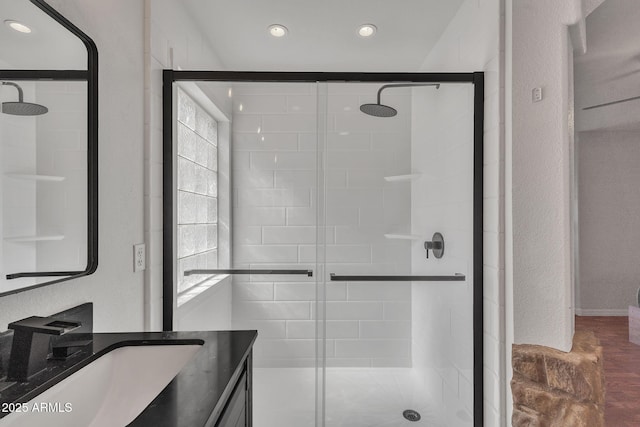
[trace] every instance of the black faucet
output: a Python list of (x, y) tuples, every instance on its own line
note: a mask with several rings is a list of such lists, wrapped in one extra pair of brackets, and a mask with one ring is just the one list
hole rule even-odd
[(65, 360), (76, 353), (80, 351), (91, 344), (92, 344), (91, 338), (86, 340), (74, 340), (57, 343), (52, 345), (52, 356), (48, 359), (53, 360)]
[(14, 333), (7, 375), (7, 380), (23, 382), (46, 367), (50, 341), (51, 336), (60, 336), (72, 331), (81, 327), (81, 323), (57, 320), (47, 317), (32, 316), (9, 324), (8, 328), (13, 329)]

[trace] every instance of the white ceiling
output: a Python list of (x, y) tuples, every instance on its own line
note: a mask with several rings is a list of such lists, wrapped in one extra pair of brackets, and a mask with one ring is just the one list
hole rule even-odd
[[(463, 0), (181, 0), (188, 12), (208, 37), (212, 47), (218, 54), (226, 69), (237, 70), (340, 71), (418, 71), (425, 58), (459, 8)], [(365, 23), (373, 23), (378, 29), (376, 35), (369, 39), (363, 39), (356, 34), (357, 27)], [(268, 34), (267, 27), (275, 22), (289, 28), (289, 35), (277, 40)]]
[(584, 111), (582, 108), (640, 95), (640, 0), (607, 0), (586, 19), (587, 54), (575, 57), (575, 80), (578, 130), (611, 129), (640, 129), (640, 100)]
[[(30, 2), (26, 0), (0, 0), (0, 64), (2, 68), (17, 69), (87, 69), (87, 51), (81, 40)], [(4, 20), (16, 20), (32, 28), (32, 33), (25, 34), (14, 31), (4, 24)]]

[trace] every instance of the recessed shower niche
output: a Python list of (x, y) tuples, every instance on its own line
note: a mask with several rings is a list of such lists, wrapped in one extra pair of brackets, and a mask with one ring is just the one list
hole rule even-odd
[(0, 296), (92, 273), (97, 265), (97, 52), (93, 43), (87, 36), (42, 0), (17, 0), (0, 4), (0, 18), (6, 25), (0, 26), (0, 206)]

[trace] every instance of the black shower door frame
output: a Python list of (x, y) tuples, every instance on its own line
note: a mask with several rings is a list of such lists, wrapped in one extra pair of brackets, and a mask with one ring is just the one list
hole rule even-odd
[(173, 200), (173, 112), (173, 84), (177, 82), (222, 82), (323, 83), (369, 82), (375, 83), (471, 83), (474, 87), (474, 113), (473, 136), (474, 147), (473, 166), (473, 313), (473, 329), (474, 427), (483, 426), (484, 411), (483, 406), (483, 254), (483, 188), (484, 72), (454, 73), (399, 73), (373, 72), (369, 73), (349, 72), (271, 72), (249, 71), (197, 71), (164, 69), (163, 74), (163, 331), (173, 330), (174, 293), (173, 240), (174, 229)]

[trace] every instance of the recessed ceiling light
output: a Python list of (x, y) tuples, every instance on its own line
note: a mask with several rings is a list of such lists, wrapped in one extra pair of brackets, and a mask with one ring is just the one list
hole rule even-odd
[(376, 32), (377, 31), (377, 27), (375, 25), (371, 24), (362, 24), (358, 29), (358, 35), (365, 38), (373, 36)]
[(17, 21), (11, 20), (5, 20), (4, 23), (12, 29), (19, 32), (28, 34), (32, 32), (32, 30), (27, 26)]
[(268, 27), (269, 33), (274, 37), (275, 37), (279, 38), (284, 36), (288, 33), (288, 29), (284, 26), (279, 24), (273, 24)]

